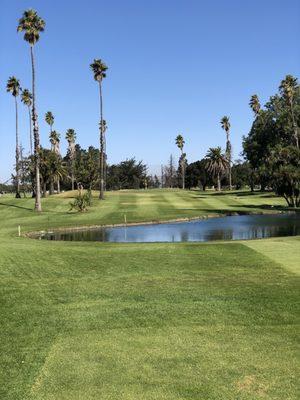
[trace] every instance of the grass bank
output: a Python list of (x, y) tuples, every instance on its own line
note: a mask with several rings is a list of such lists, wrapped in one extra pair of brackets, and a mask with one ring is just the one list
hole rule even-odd
[(121, 223), (126, 212), (128, 222), (163, 220), (242, 211), (271, 212), (285, 206), (282, 200), (270, 194), (249, 194), (241, 192), (220, 195), (193, 192), (148, 191), (108, 193), (106, 202), (96, 202), (88, 213), (81, 214), (67, 213), (70, 193), (46, 199), (42, 216), (32, 213), (32, 199), (0, 198), (0, 292), (2, 324), (0, 332), (1, 351), (0, 398), (11, 400), (38, 400), (147, 399), (196, 399), (297, 399), (297, 358), (296, 348), (299, 310), (297, 306), (300, 237), (246, 242), (205, 244), (189, 243), (167, 244), (129, 244), (50, 242), (16, 237), (18, 224), (26, 231), (65, 226)]

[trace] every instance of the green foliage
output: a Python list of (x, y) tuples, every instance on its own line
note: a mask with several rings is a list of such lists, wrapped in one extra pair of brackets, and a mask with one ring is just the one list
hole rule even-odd
[(298, 201), (292, 197), (296, 196), (298, 182), (297, 173), (298, 166), (295, 157), (298, 146), (300, 118), (300, 87), (296, 78), (289, 75), (281, 82), (279, 89), (279, 93), (271, 97), (262, 110), (260, 107), (259, 101), (256, 95), (252, 96), (250, 103), (255, 115), (255, 119), (248, 136), (244, 138), (243, 143), (244, 155), (249, 162), (253, 172), (252, 176), (257, 177), (262, 189), (268, 186), (274, 189), (284, 197), (289, 205), (294, 206)]
[(300, 207), (300, 149), (294, 146), (282, 147), (278, 146), (274, 151), (270, 159), (269, 164), (272, 171), (273, 186), (277, 194), (284, 197), (290, 207)]
[(106, 76), (106, 72), (108, 68), (106, 64), (100, 59), (94, 59), (94, 62), (90, 64), (90, 67), (93, 72), (94, 76), (94, 79), (99, 82), (101, 82), (103, 78), (107, 77)]
[(18, 79), (14, 76), (10, 77), (9, 76), (6, 87), (6, 91), (9, 92), (15, 97), (19, 96), (20, 90), (21, 90), (20, 83), (19, 79)]
[(70, 211), (74, 209), (79, 212), (84, 212), (88, 210), (87, 206), (88, 207), (91, 206), (92, 202), (92, 197), (91, 190), (86, 190), (88, 191), (83, 192), (83, 190), (79, 190), (77, 196), (75, 196), (74, 201), (70, 203)]
[(19, 23), (17, 29), (18, 32), (24, 32), (24, 40), (28, 42), (31, 46), (35, 45), (38, 40), (39, 40), (40, 34), (40, 33), (44, 31), (45, 25), (45, 21), (41, 18), (39, 16), (36, 11), (32, 9), (27, 9), (29, 10), (24, 11), (23, 16), (19, 19)]

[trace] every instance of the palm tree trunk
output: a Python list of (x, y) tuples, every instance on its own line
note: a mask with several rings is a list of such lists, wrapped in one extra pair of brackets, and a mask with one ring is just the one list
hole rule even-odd
[(60, 180), (58, 177), (57, 182), (57, 192), (59, 195), (60, 191)]
[(39, 152), (40, 148), (39, 132), (38, 125), (38, 118), (36, 113), (35, 96), (35, 70), (34, 59), (33, 46), (30, 46), (31, 55), (32, 71), (32, 121), (33, 125), (34, 147), (35, 171), (35, 211), (42, 212), (41, 203), (40, 177), (40, 156)]
[(182, 189), (185, 190), (185, 160), (183, 157), (182, 164)]
[(226, 149), (228, 164), (229, 164), (228, 171), (229, 189), (230, 190), (232, 190), (232, 178), (231, 161), (231, 145), (230, 140), (229, 131), (226, 131), (227, 139), (227, 143), (226, 145), (227, 149)]
[(103, 149), (104, 145), (103, 130), (103, 105), (102, 92), (102, 88), (101, 79), (99, 82), (99, 86), (100, 106), (100, 190), (99, 199), (103, 200), (104, 198), (104, 154)]
[(16, 164), (15, 168), (16, 172), (16, 198), (20, 198), (20, 188), (19, 169), (19, 144), (18, 125), (18, 107), (17, 98), (15, 95), (15, 104), (16, 122), (16, 143), (15, 158)]
[(218, 173), (217, 176), (217, 191), (221, 191), (221, 184), (220, 177), (220, 173)]
[(49, 194), (52, 195), (53, 195), (54, 191), (54, 183), (53, 178), (50, 178), (50, 179)]
[(296, 147), (299, 148), (299, 142), (298, 133), (298, 129), (294, 114), (293, 106), (291, 102), (290, 106), (291, 110), (292, 122), (294, 131), (294, 135), (295, 143)]
[(32, 156), (33, 152), (33, 148), (32, 133), (32, 125), (31, 114), (30, 107), (28, 107), (29, 116), (29, 120), (30, 136), (30, 153)]

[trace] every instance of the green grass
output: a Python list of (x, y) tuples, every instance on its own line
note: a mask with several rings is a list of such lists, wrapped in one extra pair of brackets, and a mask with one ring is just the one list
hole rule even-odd
[(246, 195), (241, 192), (221, 195), (176, 191), (128, 191), (108, 194), (105, 203), (95, 202), (91, 210), (85, 214), (67, 213), (70, 193), (44, 200), (44, 213), (38, 216), (32, 212), (32, 199), (15, 200), (8, 196), (0, 199), (0, 291), (1, 309), (0, 400), (88, 400), (101, 399), (148, 400), (285, 399), (298, 400), (297, 374), (298, 370), (297, 353), (299, 265), (300, 237), (229, 243), (127, 244), (51, 242), (16, 237), (18, 224), (25, 231), (50, 227), (123, 222), (125, 212), (129, 221), (145, 221), (197, 216), (243, 210), (247, 211), (268, 212), (285, 205), (282, 200), (270, 195)]

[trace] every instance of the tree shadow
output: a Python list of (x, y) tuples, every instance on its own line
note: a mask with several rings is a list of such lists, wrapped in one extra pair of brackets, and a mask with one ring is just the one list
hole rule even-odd
[(0, 206), (3, 206), (17, 208), (26, 210), (30, 211), (34, 211), (32, 210), (34, 209), (26, 207), (13, 204), (4, 203), (0, 202)]
[(247, 209), (254, 209), (259, 210), (259, 209), (271, 211), (293, 211), (300, 212), (300, 210), (299, 209), (295, 209), (287, 206), (277, 205), (263, 204), (261, 205), (233, 205), (232, 207), (240, 209), (242, 208)]

